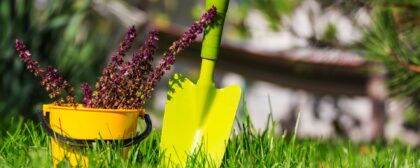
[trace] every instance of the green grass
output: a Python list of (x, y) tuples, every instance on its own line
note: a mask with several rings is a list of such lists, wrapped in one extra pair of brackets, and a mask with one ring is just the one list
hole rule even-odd
[[(261, 132), (256, 132), (249, 119), (241, 123), (239, 131), (235, 132), (229, 142), (223, 162), (221, 167), (401, 167), (405, 166), (412, 167), (420, 167), (420, 154), (419, 150), (399, 143), (389, 145), (379, 144), (355, 144), (345, 140), (300, 140), (295, 137), (276, 136), (273, 129), (267, 129)], [(50, 138), (45, 134), (37, 123), (20, 120), (16, 121), (10, 121), (7, 130), (0, 130), (0, 167), (51, 167), (50, 142)], [(158, 148), (160, 133), (154, 129), (150, 136), (142, 143), (131, 148), (127, 159), (122, 158), (117, 148), (109, 146), (97, 146), (92, 149), (87, 150), (90, 159), (89, 163), (91, 167), (156, 167), (162, 158), (162, 154)], [(192, 156), (189, 161), (187, 167), (202, 167), (203, 163), (199, 160), (197, 156)], [(59, 165), (62, 167), (69, 167), (68, 162), (64, 161)]]

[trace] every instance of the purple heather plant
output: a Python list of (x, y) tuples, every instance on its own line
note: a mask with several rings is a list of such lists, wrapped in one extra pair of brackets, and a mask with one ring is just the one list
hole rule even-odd
[(166, 71), (170, 70), (171, 66), (175, 63), (175, 55), (182, 51), (187, 47), (195, 40), (197, 36), (203, 32), (205, 27), (212, 24), (213, 20), (216, 15), (216, 9), (214, 6), (208, 10), (201, 18), (201, 19), (197, 21), (190, 27), (188, 31), (184, 33), (182, 37), (177, 41), (173, 42), (168, 51), (163, 54), (164, 57), (160, 60), (160, 64), (155, 68), (155, 71), (149, 79), (148, 79), (146, 87), (142, 93), (146, 99), (150, 98), (150, 93), (153, 91), (156, 84), (159, 81)]
[(134, 40), (136, 36), (136, 31), (133, 25), (129, 29), (124, 39), (120, 44), (118, 52), (112, 55), (112, 59), (110, 63), (104, 69), (101, 76), (95, 86), (97, 90), (93, 94), (92, 98), (88, 99), (85, 92), (84, 101), (88, 101), (88, 107), (96, 108), (100, 108), (115, 109), (113, 104), (118, 104), (122, 100), (118, 98), (118, 95), (121, 95), (121, 84), (125, 81), (121, 80), (123, 75), (121, 70), (124, 62), (123, 58), (128, 50), (131, 48), (131, 44)]
[[(41, 78), (41, 85), (49, 92), (49, 97), (52, 99), (56, 98), (61, 95), (61, 91), (64, 90), (67, 94), (66, 99), (68, 103), (74, 104), (75, 98), (73, 94), (74, 90), (72, 86), (65, 80), (63, 78), (59, 73), (57, 69), (53, 68), (51, 65), (46, 68), (42, 68), (37, 61), (32, 59), (32, 56), (29, 51), (26, 47), (20, 40), (16, 39), (15, 43), (16, 45), (16, 49), (19, 54), (19, 58), (25, 63), (28, 70), (34, 74), (34, 76)], [(59, 105), (65, 102), (63, 98), (60, 98), (53, 103)]]
[(142, 95), (142, 91), (145, 87), (145, 84), (150, 75), (153, 71), (153, 67), (151, 63), (153, 59), (153, 56), (157, 49), (156, 42), (158, 39), (156, 31), (151, 31), (149, 34), (148, 40), (146, 40), (140, 50), (133, 55), (131, 62), (127, 62), (126, 66), (124, 67), (126, 71), (126, 76), (129, 82), (124, 85), (125, 93), (123, 98), (125, 101), (121, 106), (125, 108), (131, 107), (132, 108), (139, 108), (143, 106), (145, 102), (145, 98), (143, 94)]
[[(138, 50), (133, 55), (130, 61), (124, 62), (123, 58), (131, 47), (131, 44), (136, 37), (136, 30), (134, 26), (130, 27), (123, 40), (121, 41), (118, 52), (114, 53), (110, 62), (104, 69), (101, 76), (95, 86), (95, 91), (93, 91), (87, 82), (82, 84), (83, 98), (83, 106), (90, 108), (121, 109), (138, 109), (143, 108), (147, 99), (151, 97), (151, 93), (155, 86), (166, 72), (170, 70), (176, 59), (176, 55), (192, 44), (199, 34), (203, 33), (205, 27), (211, 25), (216, 15), (216, 8), (212, 7), (182, 35), (180, 39), (172, 43), (170, 47), (163, 55), (163, 57), (155, 68), (151, 65), (152, 60), (157, 48), (156, 42), (158, 39), (156, 30), (150, 32), (148, 38)], [(51, 92), (49, 98), (54, 98), (60, 95), (63, 88), (67, 93), (67, 103), (74, 103), (73, 88), (64, 80), (57, 70), (52, 67), (44, 69), (39, 66), (37, 61), (32, 60), (29, 52), (21, 41), (16, 40), (16, 48), (22, 61), (26, 63), (28, 69), (36, 76), (41, 77), (41, 85)], [(58, 99), (57, 104), (63, 103), (64, 99)]]
[(91, 108), (90, 102), (92, 99), (92, 93), (90, 85), (86, 82), (85, 81), (82, 85), (82, 90), (84, 95), (83, 100), (83, 105), (86, 107)]

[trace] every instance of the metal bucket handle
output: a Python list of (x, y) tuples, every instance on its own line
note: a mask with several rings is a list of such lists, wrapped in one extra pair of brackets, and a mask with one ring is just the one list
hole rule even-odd
[[(111, 140), (107, 139), (103, 140), (99, 139), (98, 140), (90, 139), (77, 139), (68, 137), (54, 131), (49, 125), (46, 120), (42, 110), (38, 113), (39, 120), (41, 121), (43, 127), (47, 134), (53, 137), (63, 143), (67, 145), (81, 147), (91, 147), (96, 142), (102, 142), (114, 144), (124, 146), (122, 147), (127, 147), (132, 145), (137, 144), (144, 140), (150, 133), (152, 128), (152, 123), (149, 115), (148, 114), (144, 114), (144, 118), (146, 125), (146, 129), (140, 134), (134, 137), (120, 140)], [(49, 115), (49, 112), (46, 112), (47, 115)]]

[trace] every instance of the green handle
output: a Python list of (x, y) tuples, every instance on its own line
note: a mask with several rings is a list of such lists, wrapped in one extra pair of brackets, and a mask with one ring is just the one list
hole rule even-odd
[(206, 0), (206, 8), (207, 10), (214, 6), (215, 6), (217, 10), (217, 14), (214, 22), (212, 26), (206, 28), (204, 32), (203, 42), (202, 47), (201, 53), (202, 61), (200, 75), (198, 82), (199, 85), (214, 85), (213, 79), (214, 75), (214, 70), (216, 61), (219, 51), (220, 44), (223, 27), (225, 16), (228, 6), (229, 0)]
[(224, 22), (226, 13), (228, 6), (229, 0), (206, 0), (206, 8), (207, 10), (211, 8), (213, 6), (215, 6), (217, 10), (217, 14), (215, 18), (215, 21), (212, 26), (207, 27), (204, 33), (202, 48), (201, 53), (201, 57), (204, 59), (216, 60), (218, 55), (223, 27)]

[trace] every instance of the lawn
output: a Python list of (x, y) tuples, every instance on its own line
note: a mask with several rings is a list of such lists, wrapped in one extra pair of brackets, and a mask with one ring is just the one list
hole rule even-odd
[[(245, 119), (240, 125), (239, 130), (234, 132), (229, 142), (223, 162), (221, 167), (406, 167), (420, 167), (420, 154), (419, 150), (399, 143), (395, 143), (386, 145), (378, 143), (372, 144), (355, 144), (347, 140), (340, 139), (332, 140), (324, 140), (298, 139), (294, 136), (289, 137), (285, 136), (276, 136), (271, 128), (260, 132), (256, 132), (249, 121), (249, 119)], [(0, 135), (0, 167), (50, 167), (51, 163), (50, 146), (50, 138), (42, 132), (41, 126), (37, 122), (25, 121), (22, 119), (14, 119), (4, 123)], [(112, 147), (109, 145), (99, 145), (87, 150), (90, 160), (90, 167), (156, 167), (162, 157), (162, 153), (158, 150), (159, 138), (159, 130), (153, 130), (150, 136), (142, 143), (131, 148), (128, 155), (127, 160), (122, 158), (117, 147)], [(203, 165), (198, 156), (192, 156), (189, 161), (187, 167), (202, 167)], [(59, 167), (69, 167), (67, 161), (62, 161)]]

